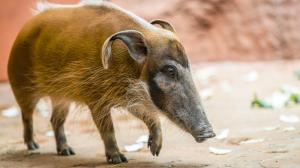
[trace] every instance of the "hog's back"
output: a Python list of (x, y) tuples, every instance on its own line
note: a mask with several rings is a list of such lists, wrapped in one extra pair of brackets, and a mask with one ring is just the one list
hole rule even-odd
[[(84, 80), (93, 74), (90, 72), (97, 71), (103, 79), (108, 78), (118, 77), (115, 73), (114, 69), (107, 71), (103, 70), (101, 59), (101, 47), (105, 40), (111, 35), (121, 30), (132, 29), (143, 31), (143, 23), (142, 23), (121, 11), (109, 5), (102, 5), (98, 6), (86, 6), (74, 8), (68, 8), (50, 9), (39, 14), (30, 20), (23, 28), (19, 34), (15, 42), (11, 53), (8, 67), (9, 79), (12, 85), (21, 87), (27, 83), (37, 88), (35, 89), (55, 90), (73, 85), (71, 88), (76, 89), (81, 85), (79, 80)], [(128, 57), (128, 53), (125, 46), (117, 42), (113, 48), (113, 59), (122, 64), (129, 64), (127, 69), (129, 73), (135, 72), (134, 62)]]

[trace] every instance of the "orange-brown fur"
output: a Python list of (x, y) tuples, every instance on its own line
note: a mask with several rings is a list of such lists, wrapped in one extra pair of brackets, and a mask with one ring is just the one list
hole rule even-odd
[(48, 96), (52, 99), (54, 109), (51, 121), (55, 131), (58, 151), (60, 154), (72, 154), (71, 148), (67, 153), (63, 150), (69, 150), (66, 140), (64, 141), (63, 125), (67, 112), (67, 108), (69, 101), (75, 101), (88, 106), (92, 112), (93, 118), (105, 143), (107, 157), (114, 163), (118, 163), (125, 160), (116, 146), (113, 128), (110, 115), (110, 108), (116, 106), (121, 106), (125, 107), (136, 116), (144, 121), (153, 135), (154, 153), (161, 149), (161, 140), (160, 126), (157, 114), (159, 110), (152, 102), (147, 89), (142, 81), (144, 66), (140, 65), (129, 56), (126, 46), (122, 42), (117, 41), (113, 44), (112, 61), (109, 69), (104, 69), (101, 60), (101, 48), (105, 40), (111, 35), (122, 30), (132, 29), (137, 30), (143, 33), (151, 47), (156, 47), (165, 41), (161, 40), (159, 43), (154, 39), (158, 39), (162, 32), (167, 34), (165, 30), (154, 27), (150, 24), (146, 24), (123, 12), (109, 3), (104, 2), (100, 6), (90, 5), (73, 8), (65, 8), (51, 9), (43, 12), (31, 19), (24, 27), (19, 34), (12, 49), (8, 67), (9, 79), (17, 101), (21, 108), (24, 126), (24, 135), (25, 141), (29, 149), (33, 149), (38, 148), (33, 138), (32, 115), (36, 103), (41, 97)]

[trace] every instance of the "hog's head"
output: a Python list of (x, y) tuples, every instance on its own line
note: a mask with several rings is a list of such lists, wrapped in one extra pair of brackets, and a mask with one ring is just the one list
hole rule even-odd
[[(146, 30), (142, 32), (134, 30), (127, 30), (119, 32), (113, 35), (106, 41), (105, 48), (102, 55), (110, 55), (111, 49), (107, 49), (107, 46), (111, 46), (111, 43), (116, 39), (122, 40), (128, 48), (130, 56), (142, 66), (142, 71), (141, 78), (148, 84), (149, 90), (152, 100), (157, 107), (161, 109), (166, 116), (184, 130), (191, 133), (197, 142), (201, 142), (208, 138), (211, 138), (215, 136), (212, 127), (207, 118), (204, 109), (192, 78), (189, 61), (188, 60), (185, 51), (176, 34), (173, 27), (168, 22), (161, 20), (155, 20), (150, 23), (159, 25), (163, 28), (159, 28), (151, 25), (148, 25)], [(102, 56), (104, 68), (107, 68), (109, 61), (109, 57)]]

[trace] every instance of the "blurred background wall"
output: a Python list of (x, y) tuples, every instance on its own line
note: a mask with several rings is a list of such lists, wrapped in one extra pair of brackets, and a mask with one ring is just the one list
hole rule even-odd
[[(299, 15), (300, 7), (300, 0), (150, 0), (111, 0), (114, 2), (132, 11), (148, 20), (159, 18), (165, 19), (171, 22), (176, 29), (185, 47), (190, 58), (193, 62), (206, 61), (214, 61), (233, 60), (244, 61), (263, 60), (286, 59), (300, 58), (300, 19)], [(0, 28), (1, 32), (0, 47), (0, 80), (7, 80), (6, 71), (6, 66), (9, 53), (13, 42), (22, 25), (31, 17), (31, 8), (35, 7), (35, 0), (10, 0), (1, 2), (0, 11)], [(67, 3), (74, 3), (79, 0), (49, 0), (50, 2)]]
[[(0, 81), (4, 81), (7, 80), (7, 63), (9, 54), (14, 41), (18, 33), (26, 21), (32, 17), (32, 9), (34, 9), (36, 0), (3, 0), (1, 1), (0, 10), (0, 64)], [(50, 0), (50, 2), (67, 3), (75, 3), (79, 1), (77, 0)]]

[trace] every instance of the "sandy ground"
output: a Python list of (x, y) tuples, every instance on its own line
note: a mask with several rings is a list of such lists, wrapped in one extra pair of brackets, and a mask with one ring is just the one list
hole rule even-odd
[[(54, 138), (46, 136), (46, 132), (52, 129), (48, 117), (43, 117), (40, 112), (35, 112), (34, 121), (36, 141), (42, 146), (37, 152), (27, 152), (23, 143), (21, 117), (6, 118), (0, 115), (0, 168), (13, 167), (32, 167), (123, 167), (202, 167), (213, 168), (217, 167), (252, 168), (273, 168), (277, 167), (284, 168), (300, 168), (300, 124), (285, 124), (278, 119), (281, 114), (292, 114), (300, 116), (300, 106), (294, 106), (277, 110), (251, 108), (250, 103), (255, 91), (260, 96), (268, 96), (284, 84), (300, 86), (300, 81), (294, 76), (293, 71), (300, 68), (300, 61), (276, 61), (274, 62), (242, 63), (214, 63), (194, 65), (196, 82), (200, 91), (207, 90), (215, 90), (210, 99), (202, 100), (207, 112), (207, 114), (217, 134), (226, 127), (230, 130), (228, 138), (224, 140), (212, 139), (200, 144), (196, 143), (190, 135), (180, 130), (169, 121), (162, 117), (163, 135), (164, 140), (162, 150), (159, 157), (153, 157), (147, 148), (132, 153), (124, 152), (128, 159), (129, 163), (118, 165), (107, 165), (105, 160), (103, 144), (91, 119), (88, 111), (80, 110), (71, 113), (67, 121), (66, 128), (69, 132), (68, 137), (69, 143), (74, 149), (77, 155), (69, 157), (61, 157), (56, 155)], [(114, 115), (117, 139), (120, 149), (124, 151), (124, 145), (134, 143), (138, 137), (148, 133), (144, 125), (126, 113), (116, 111)], [(0, 85), (0, 110), (15, 104), (13, 97), (8, 84), (4, 83)], [(225, 155), (216, 155), (209, 152), (209, 146), (229, 149), (233, 151)], [(257, 71), (258, 79), (252, 83), (244, 79), (251, 71)], [(263, 142), (239, 145), (237, 141), (248, 139), (263, 139)], [(295, 127), (295, 131), (284, 131), (284, 128), (291, 126)], [(262, 128), (277, 126), (275, 130), (267, 131)], [(204, 77), (208, 74), (212, 74), (209, 78)]]

